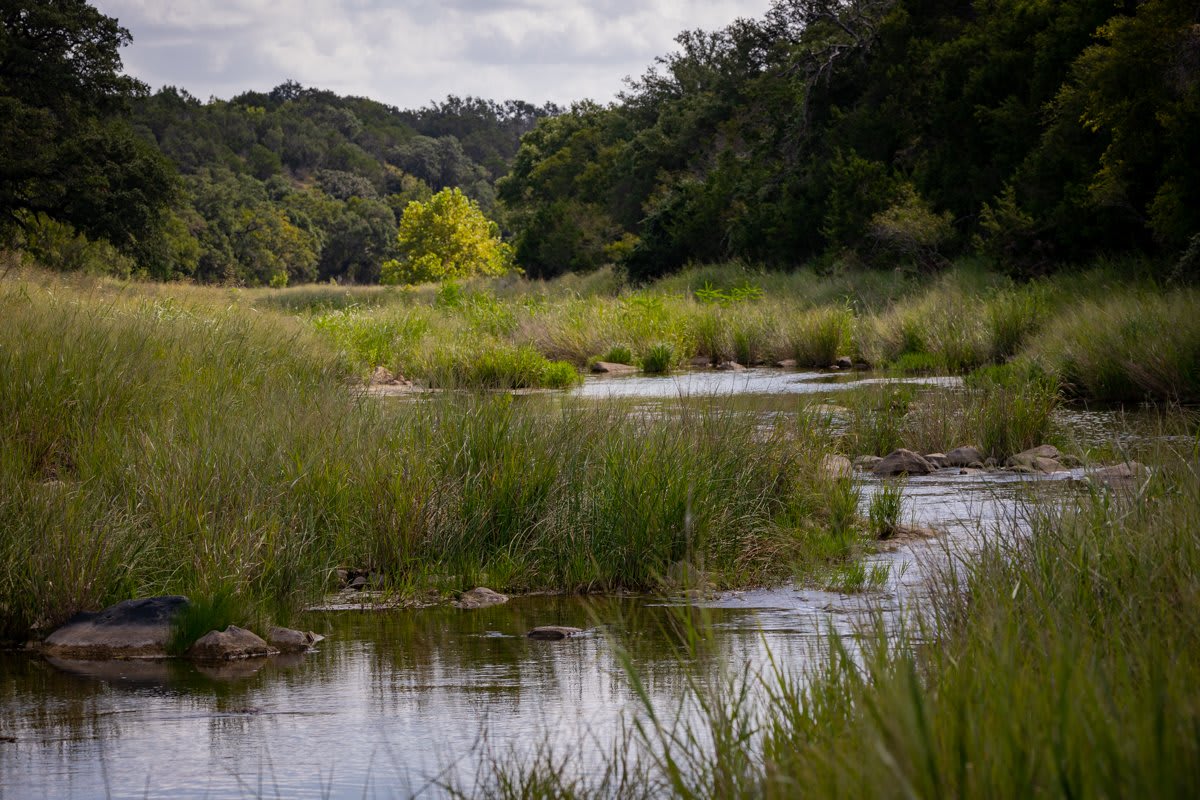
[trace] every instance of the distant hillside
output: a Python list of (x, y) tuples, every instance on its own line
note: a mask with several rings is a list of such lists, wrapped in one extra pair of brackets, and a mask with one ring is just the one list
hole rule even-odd
[(522, 136), (542, 118), (559, 112), (554, 106), (451, 97), (443, 103), (407, 112), (364, 98), (346, 97), (288, 82), (268, 92), (247, 92), (229, 100), (201, 101), (172, 86), (133, 101), (133, 127), (174, 163), (183, 179), (183, 191), (169, 228), (174, 253), (172, 273), (207, 281), (229, 280), (250, 283), (325, 280), (373, 282), (393, 246), (398, 218), (406, 204), (445, 187), (459, 187), (488, 211), (495, 210), (494, 180), (506, 173)]

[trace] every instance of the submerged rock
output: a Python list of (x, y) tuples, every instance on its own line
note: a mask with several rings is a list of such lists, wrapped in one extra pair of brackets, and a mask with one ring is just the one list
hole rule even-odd
[(852, 477), (853, 473), (853, 466), (849, 459), (841, 455), (831, 454), (823, 457), (819, 466), (819, 472), (825, 479), (834, 480)]
[(904, 474), (919, 476), (928, 474), (935, 469), (924, 457), (913, 451), (901, 448), (882, 458), (872, 469), (873, 474), (881, 476), (894, 476)]
[(1103, 467), (1092, 468), (1085, 471), (1085, 475), (1090, 481), (1114, 488), (1124, 488), (1137, 481), (1144, 480), (1149, 474), (1149, 468), (1135, 460)]
[(453, 603), (456, 608), (467, 610), (481, 609), (505, 603), (510, 599), (507, 595), (501, 594), (485, 587), (478, 587), (461, 594), (458, 600)]
[(190, 603), (183, 595), (158, 597), (126, 600), (98, 612), (78, 614), (47, 637), (41, 648), (45, 654), (61, 658), (87, 659), (92, 660), (166, 657), (175, 617)]
[(266, 642), (281, 652), (287, 653), (304, 652), (323, 639), (323, 636), (310, 632), (304, 632), (285, 628), (278, 626), (273, 626), (267, 631)]
[(953, 449), (945, 454), (945, 466), (952, 467), (965, 467), (982, 466), (985, 461), (985, 456), (978, 448), (971, 446), (961, 446)]
[(188, 657), (196, 661), (209, 662), (218, 662), (273, 655), (279, 652), (260, 637), (252, 632), (230, 624), (224, 631), (210, 631), (194, 643), (187, 652)]
[(561, 640), (577, 636), (582, 633), (582, 629), (566, 626), (540, 626), (532, 629), (527, 633), (527, 637), (531, 639), (546, 641), (554, 641)]
[(720, 371), (733, 371), (737, 372), (744, 371), (746, 367), (735, 361), (724, 361), (715, 368)]
[(638, 368), (634, 366), (630, 365), (611, 362), (598, 361), (593, 363), (591, 369), (593, 373), (612, 375), (621, 375), (632, 374), (638, 372)]

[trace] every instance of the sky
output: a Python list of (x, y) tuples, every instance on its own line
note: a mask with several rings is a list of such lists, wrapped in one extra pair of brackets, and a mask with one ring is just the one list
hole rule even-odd
[(625, 76), (640, 76), (656, 57), (674, 50), (674, 38), (682, 29), (718, 29), (739, 17), (762, 17), (770, 0), (392, 0), (92, 0), (101, 12), (117, 18), (132, 34), (134, 43), (122, 51), (126, 71), (156, 89), (166, 84), (182, 88), (199, 98), (228, 98), (247, 90), (266, 91), (290, 78), (306, 86), (368, 97), (401, 107), (418, 107), (452, 95), (566, 104), (587, 98), (606, 103), (622, 89)]

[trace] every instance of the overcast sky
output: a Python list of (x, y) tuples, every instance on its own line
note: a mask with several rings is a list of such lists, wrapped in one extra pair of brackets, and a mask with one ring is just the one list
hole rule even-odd
[(267, 90), (289, 79), (342, 94), (362, 95), (402, 107), (417, 107), (451, 94), (566, 104), (584, 97), (607, 102), (621, 89), (624, 76), (640, 76), (655, 57), (673, 50), (675, 34), (687, 28), (721, 28), (738, 17), (760, 17), (770, 4), (765, 0), (393, 0), (92, 0), (103, 13), (117, 18), (132, 34), (135, 42), (123, 51), (125, 70), (155, 88), (174, 84), (201, 98), (227, 98), (246, 90)]

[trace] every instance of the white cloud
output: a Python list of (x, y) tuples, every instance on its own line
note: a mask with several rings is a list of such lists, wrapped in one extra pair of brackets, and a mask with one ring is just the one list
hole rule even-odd
[(722, 27), (739, 16), (761, 16), (769, 0), (644, 0), (587, 0), (578, 3), (553, 0), (450, 0), (446, 2), (367, 0), (217, 0), (203, 4), (184, 0), (96, 0), (97, 7), (130, 29), (135, 42), (123, 53), (127, 71), (155, 87), (172, 83), (200, 97), (227, 97), (248, 89), (266, 90), (288, 79), (342, 93), (364, 95), (406, 108), (451, 94), (565, 103), (586, 97), (607, 101), (621, 89), (624, 76), (641, 74), (655, 57), (671, 51), (675, 34), (684, 29)]

